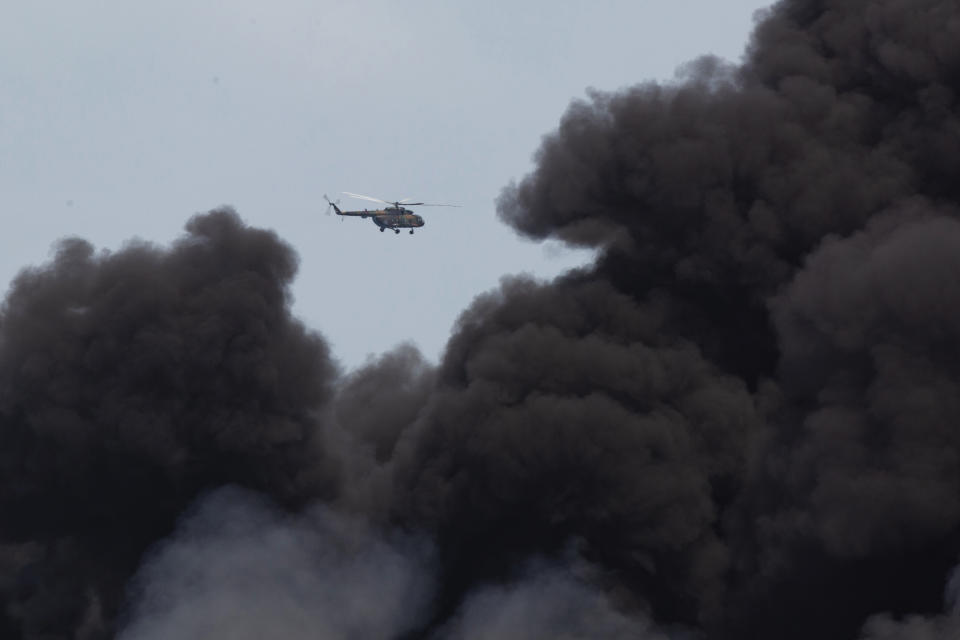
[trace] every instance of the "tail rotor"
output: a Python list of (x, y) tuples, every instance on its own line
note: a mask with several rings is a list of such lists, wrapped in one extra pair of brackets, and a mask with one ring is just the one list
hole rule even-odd
[(335, 202), (330, 200), (326, 194), (323, 195), (324, 199), (329, 203), (324, 213), (329, 216), (331, 214), (331, 210), (335, 210), (339, 211), (338, 207), (340, 203), (339, 199)]

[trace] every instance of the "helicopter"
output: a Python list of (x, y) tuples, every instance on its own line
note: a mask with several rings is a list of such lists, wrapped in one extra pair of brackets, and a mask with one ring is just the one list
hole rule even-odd
[(328, 203), (327, 214), (331, 207), (338, 216), (358, 216), (362, 218), (370, 217), (382, 232), (390, 228), (398, 235), (401, 228), (409, 228), (409, 233), (413, 235), (414, 229), (425, 225), (423, 218), (404, 206), (434, 206), (457, 207), (461, 205), (417, 202), (408, 202), (409, 198), (396, 201), (389, 201), (348, 192), (341, 192), (349, 197), (376, 202), (387, 206), (381, 209), (370, 210), (344, 211), (339, 208), (339, 201), (333, 203), (324, 193), (324, 198)]

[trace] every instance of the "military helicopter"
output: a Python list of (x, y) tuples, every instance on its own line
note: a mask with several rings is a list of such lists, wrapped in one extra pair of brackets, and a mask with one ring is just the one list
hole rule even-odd
[(327, 214), (331, 207), (338, 216), (358, 216), (362, 218), (370, 217), (382, 232), (390, 228), (398, 235), (401, 228), (409, 228), (409, 233), (413, 235), (414, 229), (425, 225), (423, 218), (404, 206), (434, 206), (457, 207), (461, 205), (417, 202), (408, 202), (409, 198), (392, 202), (349, 192), (341, 192), (350, 197), (379, 203), (387, 206), (381, 209), (356, 211), (342, 211), (338, 205), (339, 201), (332, 203), (325, 193), (324, 197), (328, 203)]

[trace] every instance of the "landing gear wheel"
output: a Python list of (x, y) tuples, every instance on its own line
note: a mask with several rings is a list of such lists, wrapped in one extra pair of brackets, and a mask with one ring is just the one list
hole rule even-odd
[(395, 234), (399, 234), (400, 232), (400, 230), (398, 229), (396, 229), (394, 230)]
[(411, 229), (409, 232), (411, 235), (414, 234), (414, 230)]
[(384, 232), (384, 228), (382, 226), (380, 229), (380, 232)]

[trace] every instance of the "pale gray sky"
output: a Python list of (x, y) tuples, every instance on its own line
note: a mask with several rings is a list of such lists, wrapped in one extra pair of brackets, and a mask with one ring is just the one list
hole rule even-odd
[[(407, 339), (436, 361), (457, 316), (476, 295), (495, 286), (503, 274), (525, 272), (548, 278), (590, 258), (589, 254), (521, 240), (495, 218), (494, 200), (503, 186), (526, 173), (542, 135), (553, 130), (571, 99), (584, 97), (586, 89), (613, 90), (648, 80), (668, 80), (679, 65), (707, 52), (739, 61), (761, 0), (644, 0), (440, 2), (281, 0), (275, 2), (171, 0), (147, 4), (113, 0), (0, 2), (0, 210), (4, 219), (0, 282), (5, 286), (22, 266), (45, 262), (56, 239), (78, 234), (102, 248), (116, 249), (133, 237), (165, 244), (179, 235), (188, 216), (226, 203), (250, 224), (274, 229), (297, 249), (302, 262), (294, 287), (296, 315), (327, 337), (337, 358), (349, 369)], [(411, 198), (463, 204), (461, 209), (421, 208), (427, 224), (414, 235), (382, 233), (368, 220), (327, 218), (322, 195), (351, 191), (388, 199)]]

